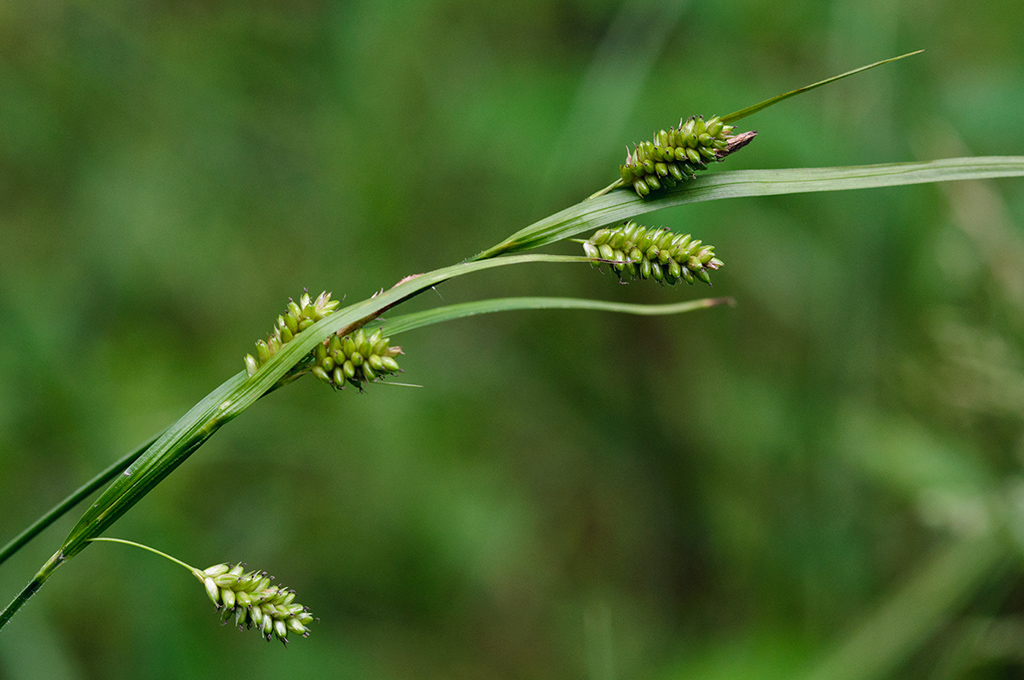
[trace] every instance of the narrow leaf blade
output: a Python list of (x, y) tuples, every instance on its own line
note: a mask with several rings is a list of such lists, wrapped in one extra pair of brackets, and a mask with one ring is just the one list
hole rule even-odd
[(64, 558), (71, 557), (85, 547), (90, 539), (99, 535), (179, 465), (221, 427), (273, 388), (279, 380), (321, 342), (338, 332), (346, 333), (377, 317), (386, 310), (446, 280), (485, 269), (528, 263), (590, 263), (587, 257), (532, 254), (455, 265), (404, 280), (390, 289), (332, 314), (311, 326), (280, 350), (250, 378), (242, 370), (209, 394), (173, 425), (103, 492), (72, 529), (61, 548)]
[(721, 117), (724, 123), (734, 122), (758, 112), (784, 100), (810, 91), (848, 77), (873, 68), (918, 54), (925, 50), (919, 50), (866, 65), (803, 87), (776, 96)]
[(690, 203), (730, 198), (875, 188), (926, 183), (1024, 176), (1024, 156), (944, 158), (936, 161), (840, 167), (728, 171), (705, 175), (679, 185), (656, 196), (643, 199), (631, 191), (623, 190), (588, 199), (526, 227), (495, 246), (477, 255), (478, 259), (536, 248), (609, 225), (619, 223), (653, 211)]
[(698, 299), (679, 303), (658, 305), (619, 303), (599, 300), (553, 297), (516, 297), (493, 299), (456, 304), (390, 318), (383, 325), (386, 333), (393, 335), (435, 324), (467, 317), (498, 312), (551, 309), (600, 311), (650, 316), (678, 314), (727, 304), (732, 305), (736, 301), (727, 297)]

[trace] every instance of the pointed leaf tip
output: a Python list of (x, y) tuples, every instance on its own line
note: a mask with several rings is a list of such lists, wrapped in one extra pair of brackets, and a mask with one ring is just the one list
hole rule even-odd
[(826, 79), (765, 100), (753, 105), (734, 112), (720, 118), (723, 123), (729, 123), (734, 122), (753, 114), (791, 97), (802, 94), (864, 71), (918, 54), (925, 50), (922, 49), (866, 65)]

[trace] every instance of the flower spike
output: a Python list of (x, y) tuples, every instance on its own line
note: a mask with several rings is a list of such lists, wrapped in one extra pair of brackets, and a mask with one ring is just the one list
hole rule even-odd
[(383, 337), (383, 330), (379, 329), (367, 337), (363, 329), (358, 329), (355, 333), (342, 337), (336, 335), (317, 347), (314, 352), (315, 364), (311, 370), (320, 380), (337, 389), (343, 389), (346, 383), (352, 384), (361, 390), (363, 384), (380, 380), (386, 375), (397, 373), (401, 370), (395, 358), (403, 352), (399, 346), (390, 346), (390, 338)]
[(335, 311), (340, 303), (336, 300), (331, 300), (331, 294), (324, 291), (314, 300), (310, 298), (308, 291), (304, 291), (298, 302), (290, 299), (287, 311), (278, 317), (274, 330), (266, 340), (256, 341), (256, 358), (248, 353), (244, 359), (248, 376), (251, 377), (285, 345), (293, 340), (295, 336)]
[(709, 272), (720, 268), (724, 263), (715, 256), (713, 246), (703, 244), (698, 240), (693, 240), (689, 234), (681, 235), (662, 228), (644, 227), (631, 221), (612, 229), (601, 229), (582, 244), (586, 255), (594, 259), (606, 261), (622, 281), (628, 278), (654, 279), (660, 283), (672, 285), (682, 280), (692, 285), (697, 279), (711, 285)]
[[(368, 336), (362, 328), (345, 336), (334, 335), (313, 350), (282, 379), (282, 383), (289, 382), (309, 372), (336, 389), (342, 389), (348, 382), (361, 390), (364, 384), (378, 381), (387, 375), (397, 373), (401, 370), (395, 358), (402, 353), (400, 346), (390, 346), (390, 338), (384, 337), (382, 328)], [(290, 299), (286, 313), (278, 317), (274, 331), (267, 338), (256, 342), (256, 356), (249, 354), (244, 357), (247, 373), (251, 377), (286, 344), (311, 325), (331, 314), (338, 308), (339, 302), (331, 299), (330, 293), (323, 292), (314, 301), (306, 291), (298, 302)]]
[(277, 638), (287, 645), (289, 632), (308, 637), (310, 632), (307, 626), (314, 618), (308, 608), (294, 602), (295, 592), (282, 586), (270, 585), (273, 578), (262, 571), (244, 571), (244, 564), (218, 564), (201, 571), (193, 570), (194, 575), (203, 582), (210, 600), (221, 610), (222, 621), (226, 623), (232, 619), (239, 629), (256, 627), (267, 641)]
[(233, 617), (238, 629), (256, 627), (267, 641), (277, 638), (287, 645), (289, 632), (308, 637), (310, 632), (307, 626), (314, 618), (307, 607), (294, 602), (295, 592), (282, 586), (271, 585), (273, 577), (262, 571), (245, 571), (244, 564), (219, 564), (200, 570), (174, 557), (152, 547), (129, 540), (97, 536), (89, 541), (119, 543), (136, 547), (158, 555), (190, 571), (204, 586), (208, 597), (221, 612), (223, 624)]
[(626, 161), (620, 168), (620, 175), (625, 186), (631, 186), (639, 196), (644, 197), (664, 187), (673, 187), (679, 182), (694, 178), (698, 170), (706, 169), (708, 162), (719, 161), (749, 143), (757, 133), (753, 131), (733, 136), (735, 126), (727, 125), (718, 117), (712, 117), (706, 121), (701, 117), (692, 117), (680, 121), (679, 126), (657, 132), (652, 141), (636, 144), (632, 152), (627, 149)]

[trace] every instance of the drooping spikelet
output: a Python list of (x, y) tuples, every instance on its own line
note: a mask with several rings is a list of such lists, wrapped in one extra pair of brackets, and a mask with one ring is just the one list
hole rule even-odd
[(331, 294), (324, 291), (313, 301), (306, 290), (301, 296), (299, 302), (289, 301), (286, 313), (279, 316), (274, 330), (266, 340), (256, 341), (256, 357), (250, 354), (245, 355), (246, 371), (250, 378), (285, 345), (291, 341), (297, 334), (334, 312), (340, 304), (338, 300), (331, 300)]
[(400, 369), (395, 357), (402, 353), (399, 346), (390, 346), (390, 338), (384, 338), (382, 328), (367, 336), (362, 328), (354, 333), (343, 337), (333, 336), (325, 343), (318, 345), (314, 353), (315, 362), (312, 373), (325, 383), (339, 389), (350, 383), (361, 389), (363, 383), (374, 382), (389, 374), (398, 373)]
[(294, 602), (295, 591), (271, 584), (272, 578), (264, 572), (256, 571), (245, 572), (243, 564), (218, 564), (201, 571), (193, 570), (194, 575), (205, 584), (207, 593), (211, 600), (222, 612), (222, 619), (225, 623), (233, 617), (238, 629), (256, 627), (268, 641), (276, 637), (286, 644), (289, 632), (308, 637), (310, 632), (307, 626), (314, 618), (307, 607)]
[(680, 121), (679, 126), (657, 132), (651, 142), (642, 142), (634, 146), (633, 152), (627, 152), (626, 162), (620, 166), (620, 173), (625, 186), (631, 186), (642, 198), (664, 186), (672, 187), (681, 181), (694, 178), (696, 171), (706, 169), (709, 161), (719, 161), (751, 141), (757, 132), (749, 132), (733, 136), (735, 126), (725, 124), (716, 116), (705, 121), (702, 117), (692, 117)]
[(619, 227), (601, 229), (583, 244), (586, 255), (592, 258), (613, 261), (612, 270), (623, 280), (627, 277), (644, 279), (653, 278), (657, 281), (671, 285), (683, 280), (692, 285), (698, 279), (710, 285), (709, 271), (720, 268), (724, 263), (715, 256), (713, 246), (706, 245), (687, 234), (676, 234), (663, 228), (643, 227), (631, 221)]

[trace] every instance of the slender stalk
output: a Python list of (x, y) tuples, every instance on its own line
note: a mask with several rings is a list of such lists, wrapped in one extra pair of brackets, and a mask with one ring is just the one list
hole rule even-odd
[(49, 559), (19, 594), (0, 614), (0, 630), (4, 627), (21, 607), (26, 602), (40, 589), (43, 584), (65, 559), (60, 550)]
[(132, 546), (143, 549), (155, 554), (163, 557), (187, 569), (198, 576), (200, 570), (178, 559), (159, 550), (143, 544), (124, 539), (105, 537), (90, 538), (88, 542), (95, 542), (99, 541), (106, 542), (119, 543)]
[(342, 336), (359, 328), (393, 307), (449, 279), (474, 272), (497, 267), (535, 262), (590, 263), (589, 258), (581, 256), (520, 255), (490, 262), (463, 263), (403, 280), (388, 290), (322, 319), (286, 345), (251, 378), (243, 371), (228, 380), (208, 395), (171, 426), (121, 475), (116, 476), (111, 484), (86, 512), (64, 541), (60, 550), (0, 615), (0, 630), (38, 589), (54, 570), (86, 548), (92, 538), (96, 538), (195, 451), (222, 426), (241, 413), (263, 396), (278, 387), (277, 382), (319, 343), (336, 333)]
[[(26, 544), (83, 500), (123, 472), (142, 455), (164, 434), (160, 433), (113, 463), (66, 497), (0, 549), (0, 566)], [(266, 396), (281, 386), (275, 385), (263, 395)]]

